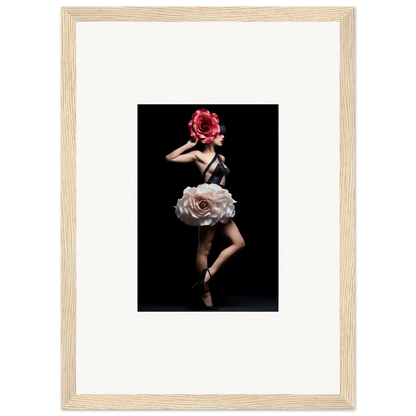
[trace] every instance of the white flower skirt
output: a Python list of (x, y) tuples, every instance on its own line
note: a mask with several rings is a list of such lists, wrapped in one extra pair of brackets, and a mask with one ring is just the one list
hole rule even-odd
[(217, 184), (202, 183), (196, 187), (185, 187), (182, 198), (177, 200), (177, 205), (174, 206), (177, 217), (187, 225), (196, 226), (212, 226), (219, 222), (223, 223), (227, 223), (231, 217), (235, 216), (235, 208), (234, 204), (236, 201), (232, 197), (228, 190)]

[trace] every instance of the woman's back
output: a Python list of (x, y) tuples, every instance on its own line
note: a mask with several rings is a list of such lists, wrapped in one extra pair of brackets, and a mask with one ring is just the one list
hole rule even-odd
[(207, 165), (204, 170), (202, 174), (205, 183), (212, 183), (224, 186), (226, 178), (230, 173), (229, 169), (224, 163), (220, 155), (216, 153), (212, 159)]

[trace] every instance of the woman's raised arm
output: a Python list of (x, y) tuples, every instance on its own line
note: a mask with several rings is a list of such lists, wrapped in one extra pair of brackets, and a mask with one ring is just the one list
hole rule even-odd
[(183, 152), (192, 148), (196, 145), (197, 141), (195, 141), (191, 139), (189, 139), (187, 143), (184, 145), (175, 150), (166, 156), (165, 159), (170, 162), (176, 162), (183, 163), (192, 162), (196, 160), (196, 157), (195, 152), (190, 152), (186, 154), (182, 155)]

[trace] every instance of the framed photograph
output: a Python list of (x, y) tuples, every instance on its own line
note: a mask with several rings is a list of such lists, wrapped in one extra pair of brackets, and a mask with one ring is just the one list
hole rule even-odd
[(354, 7), (161, 7), (63, 8), (62, 16), (62, 409), (355, 409), (355, 159), (355, 132)]

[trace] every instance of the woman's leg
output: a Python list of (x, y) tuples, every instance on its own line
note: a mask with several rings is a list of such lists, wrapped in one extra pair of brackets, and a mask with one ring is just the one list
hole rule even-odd
[[(208, 256), (212, 247), (212, 243), (216, 233), (218, 227), (218, 223), (213, 226), (198, 226), (198, 247), (196, 264), (196, 268), (198, 276), (201, 276), (202, 270), (208, 268)], [(206, 279), (209, 278), (209, 274), (207, 272)]]
[[(208, 256), (210, 252), (212, 246), (212, 242), (215, 236), (218, 227), (218, 223), (213, 226), (198, 226), (198, 247), (196, 264), (196, 268), (198, 277), (201, 276), (202, 270), (208, 268)], [(207, 292), (202, 295), (204, 301), (207, 306), (213, 306), (212, 302), (210, 292)], [(205, 276), (205, 281), (204, 290), (209, 290), (208, 283), (210, 276), (208, 271)]]
[(219, 230), (224, 237), (230, 241), (231, 245), (222, 251), (219, 255), (215, 262), (208, 268), (212, 276), (230, 259), (238, 252), (245, 247), (245, 242), (237, 226), (234, 221), (230, 218), (229, 222), (225, 224), (219, 223)]

